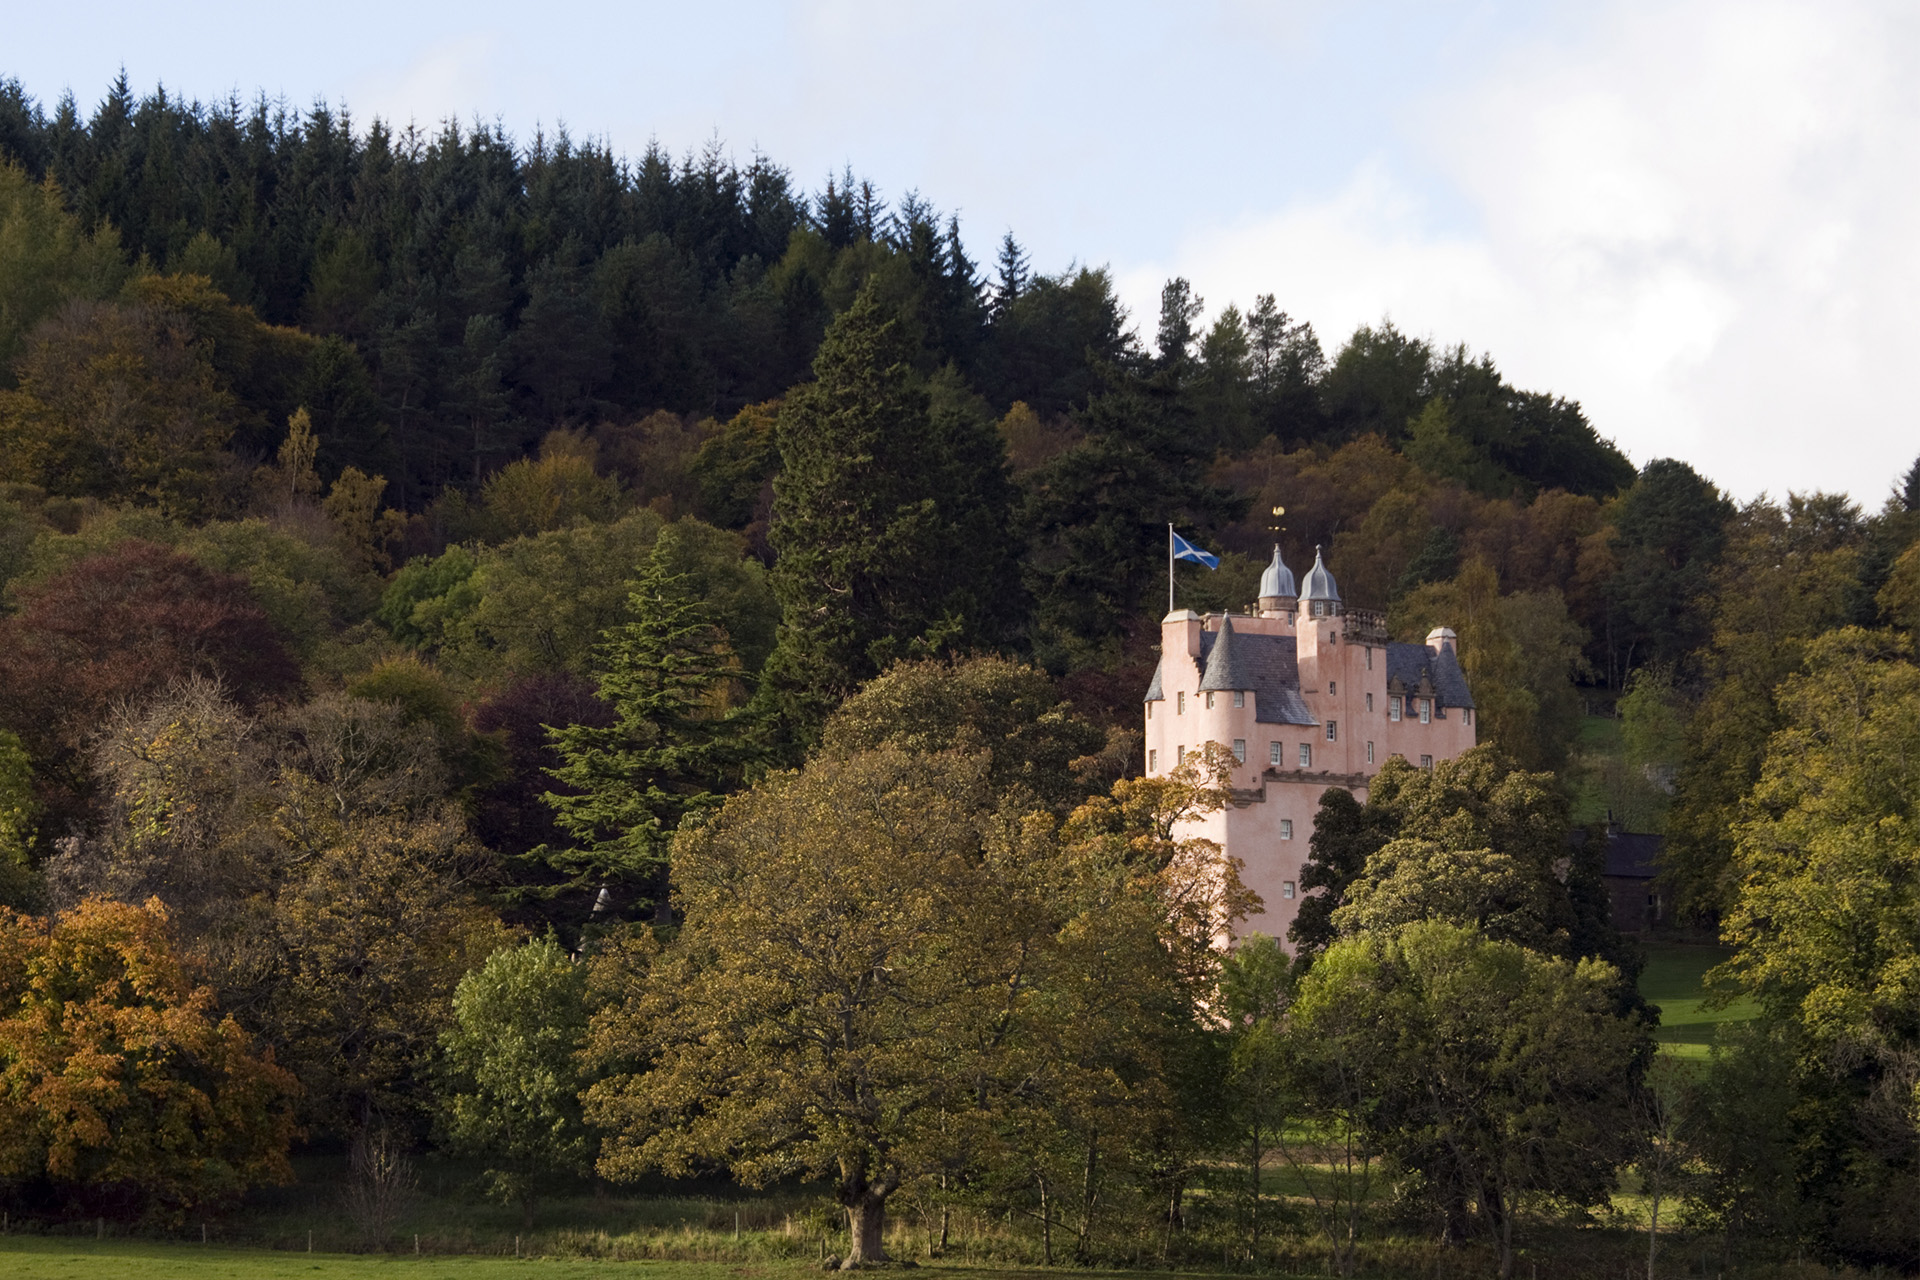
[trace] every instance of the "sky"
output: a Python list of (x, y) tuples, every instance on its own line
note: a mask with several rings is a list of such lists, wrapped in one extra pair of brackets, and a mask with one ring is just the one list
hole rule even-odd
[(1404, 332), (1491, 355), (1514, 384), (1572, 398), (1638, 464), (1666, 456), (1687, 460), (1737, 498), (1842, 489), (1874, 509), (1920, 452), (1912, 386), (1920, 316), (1920, 6), (1847, 0), (1535, 0), (1531, 3), (1189, 0), (1185, 4), (824, 0), (727, 4), (356, 0), (287, 8), (206, 0), (187, 7), (95, 0), (82, 22), (55, 6), (0, 0), (0, 69), (49, 105), (68, 89), (89, 108), (123, 66), (137, 91), (343, 104), (361, 121), (497, 121), (518, 137), (561, 125), (635, 155), (654, 139), (677, 154), (717, 138), (741, 158), (764, 152), (811, 190), (848, 164), (892, 197), (911, 190), (958, 217), (976, 259), (1012, 230), (1042, 271), (1106, 265), (1144, 333), (1151, 334), (1161, 283), (1181, 274), (1216, 312), (1268, 292), (1334, 350), (1357, 325), (1389, 319)]

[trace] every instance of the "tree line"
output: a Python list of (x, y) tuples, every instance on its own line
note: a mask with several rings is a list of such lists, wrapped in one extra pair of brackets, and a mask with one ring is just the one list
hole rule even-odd
[[(1116, 1260), (1143, 1231), (1172, 1251), (1201, 1190), (1258, 1241), (1283, 1227), (1259, 1169), (1310, 1164), (1314, 1231), (1349, 1272), (1392, 1184), (1406, 1221), (1513, 1256), (1539, 1214), (1602, 1209), (1625, 1168), (1734, 1241), (1794, 1240), (1868, 1262), (1911, 1257), (1896, 1207), (1915, 1185), (1905, 904), (1903, 732), (1920, 552), (1920, 468), (1873, 514), (1833, 494), (1735, 504), (1680, 461), (1631, 466), (1565, 398), (1512, 388), (1489, 358), (1366, 325), (1331, 355), (1268, 294), (1211, 319), (1186, 281), (1168, 282), (1149, 346), (1095, 268), (1038, 275), (1010, 235), (983, 272), (952, 219), (842, 174), (806, 195), (770, 160), (650, 151), (636, 164), (561, 136), (518, 145), (497, 130), (361, 131), (339, 113), (134, 97), (121, 81), (90, 117), (0, 91), (0, 862), (4, 1188), (22, 1211), (183, 1218), (283, 1176), (293, 1132), (368, 1149), (431, 1140), (485, 1157), (495, 1191), (527, 1206), (561, 1174), (728, 1171), (744, 1182), (822, 1178), (851, 1216), (850, 1258), (875, 1258), (893, 1196), (937, 1194), (1019, 1215), (1061, 1256)], [(1349, 604), (1382, 610), (1401, 639), (1455, 626), (1489, 746), (1427, 774), (1389, 765), (1366, 801), (1325, 797), (1292, 959), (1271, 940), (1214, 948), (1250, 907), (1233, 869), (1178, 821), (1227, 801), (1209, 767), (1143, 780), (1135, 747), (1170, 519), (1224, 552), (1218, 573), (1182, 568), (1182, 606), (1244, 609), (1272, 542), (1325, 544)], [(1568, 838), (1608, 814), (1669, 835), (1665, 893), (1740, 949), (1721, 976), (1768, 1011), (1698, 1078), (1675, 1081), (1654, 1056), (1634, 946), (1610, 928), (1595, 851)], [(164, 1045), (177, 1087), (142, 1092), (143, 1044)]]

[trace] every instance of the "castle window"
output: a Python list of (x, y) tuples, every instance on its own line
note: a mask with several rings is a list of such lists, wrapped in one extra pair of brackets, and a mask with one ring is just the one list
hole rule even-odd
[(1337, 681), (1330, 680), (1328, 687), (1329, 696), (1337, 696)]
[(1368, 692), (1365, 696), (1365, 710), (1370, 713), (1374, 710), (1374, 700), (1372, 692)]
[(1146, 718), (1150, 721), (1153, 717), (1154, 706), (1152, 701), (1148, 701), (1146, 704)]
[(1392, 694), (1389, 698), (1389, 721), (1397, 722), (1402, 719), (1402, 696)]
[(1337, 721), (1333, 720), (1329, 720), (1326, 724), (1325, 729), (1326, 740), (1330, 742), (1337, 741)]
[(1370, 645), (1365, 648), (1366, 669), (1370, 671), (1373, 669), (1373, 650)]
[(1176, 714), (1184, 714), (1185, 698), (1186, 698), (1185, 691), (1177, 692)]
[(1280, 839), (1289, 841), (1293, 839), (1293, 823), (1291, 819), (1282, 819), (1280, 823)]
[(1282, 765), (1283, 759), (1282, 744), (1277, 741), (1270, 741), (1269, 765), (1276, 768)]
[(1212, 692), (1205, 693), (1205, 708), (1211, 710), (1214, 705), (1214, 696)]
[(1157, 769), (1157, 750), (1153, 749), (1149, 749), (1147, 753), (1147, 769), (1150, 774)]
[(1247, 746), (1245, 739), (1234, 739), (1232, 749), (1236, 762), (1243, 764), (1246, 762)]
[(1299, 743), (1298, 760), (1299, 767), (1303, 769), (1311, 767), (1312, 761), (1312, 747), (1310, 743)]
[(1295, 881), (1283, 881), (1282, 890), (1282, 897), (1285, 899), (1293, 899), (1295, 896)]
[(1233, 706), (1236, 708), (1244, 708), (1245, 704), (1245, 691), (1235, 691), (1233, 694)]
[(1427, 753), (1420, 756), (1420, 767), (1424, 770), (1431, 770), (1433, 766), (1433, 757)]
[(1463, 712), (1464, 724), (1471, 726), (1473, 712), (1471, 708), (1463, 708)]
[(1420, 723), (1427, 724), (1431, 722), (1432, 704), (1432, 699), (1421, 698), (1419, 702)]
[(1375, 753), (1374, 744), (1371, 740), (1366, 743), (1366, 761), (1369, 766), (1375, 764)]
[(1176, 767), (1184, 762), (1184, 758), (1185, 750), (1184, 745), (1176, 745)]

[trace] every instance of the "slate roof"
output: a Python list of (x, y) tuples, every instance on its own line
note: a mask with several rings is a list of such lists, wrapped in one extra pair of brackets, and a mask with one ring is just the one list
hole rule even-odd
[[(1300, 695), (1295, 637), (1234, 632), (1230, 630), (1200, 632), (1201, 653), (1196, 665), (1203, 676), (1202, 689), (1228, 690), (1245, 689), (1255, 693), (1255, 723), (1302, 725), (1318, 725)], [(1214, 657), (1223, 635), (1230, 635), (1227, 652), (1220, 661), (1221, 677), (1247, 682), (1234, 684), (1205, 683), (1214, 677)], [(1161, 668), (1157, 667), (1143, 701), (1164, 700)], [(1162, 655), (1161, 663), (1187, 660), (1183, 654)]]
[(1409, 694), (1420, 687), (1423, 679), (1431, 686), (1438, 708), (1454, 707), (1475, 708), (1465, 675), (1453, 649), (1434, 650), (1417, 643), (1389, 643), (1387, 647), (1387, 684), (1391, 690), (1396, 680)]
[(1609, 832), (1603, 875), (1607, 876), (1640, 879), (1653, 879), (1658, 873), (1658, 860), (1664, 846), (1664, 837), (1657, 835), (1622, 832)]
[(1201, 691), (1226, 691), (1255, 689), (1254, 677), (1246, 659), (1247, 649), (1233, 630), (1230, 616), (1222, 618), (1221, 627), (1211, 648), (1199, 687)]
[[(1601, 875), (1626, 879), (1649, 880), (1656, 878), (1659, 872), (1659, 861), (1664, 845), (1664, 836), (1608, 829)], [(1568, 833), (1568, 843), (1576, 848), (1584, 847), (1588, 838), (1588, 829), (1577, 828)]]

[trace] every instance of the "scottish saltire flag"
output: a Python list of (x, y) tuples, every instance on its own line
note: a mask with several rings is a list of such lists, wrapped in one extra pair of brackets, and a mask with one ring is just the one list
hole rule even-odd
[(1203, 564), (1210, 569), (1218, 569), (1219, 557), (1194, 546), (1176, 532), (1169, 531), (1172, 541), (1172, 558)]

